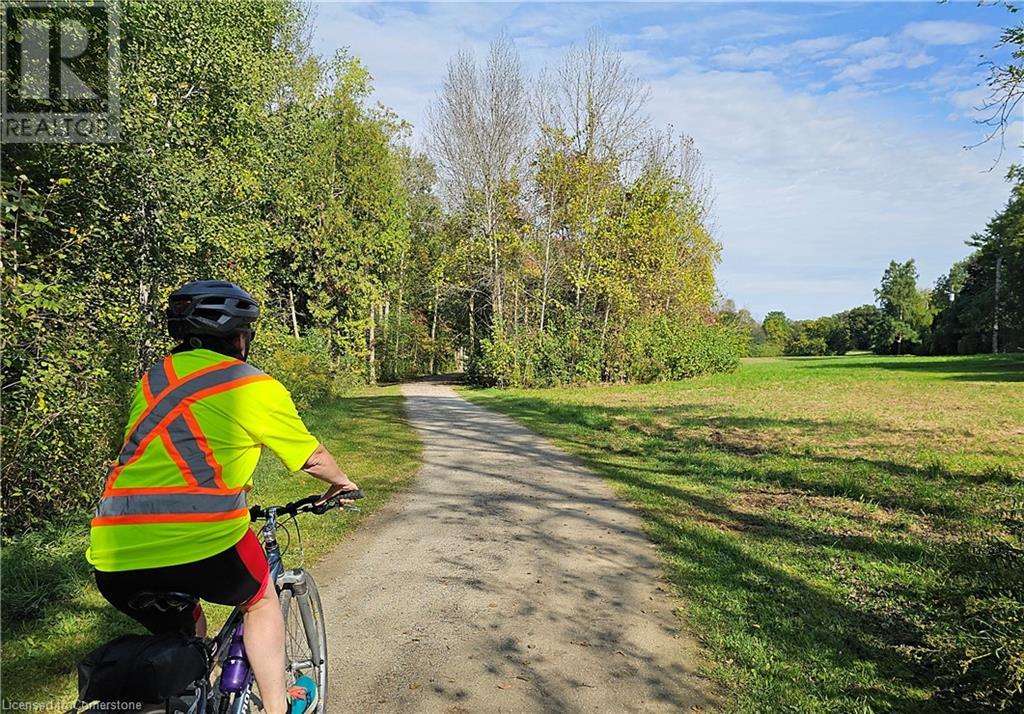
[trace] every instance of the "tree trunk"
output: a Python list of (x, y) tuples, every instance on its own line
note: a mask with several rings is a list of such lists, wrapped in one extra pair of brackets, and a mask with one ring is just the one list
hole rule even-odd
[(501, 323), (503, 319), (502, 285), (500, 269), (500, 264), (496, 242), (496, 240), (493, 247), (492, 270), (492, 323)]
[(370, 384), (376, 384), (376, 357), (375, 353), (376, 347), (376, 333), (375, 328), (376, 318), (374, 305), (371, 304), (369, 310), (368, 347), (368, 380)]
[(298, 327), (294, 296), (292, 288), (289, 288), (288, 294), (289, 296), (289, 303), (292, 326), (295, 339), (299, 339), (300, 336)]
[(390, 299), (386, 298), (383, 303), (379, 308), (380, 335), (378, 340), (381, 345), (380, 366), (378, 371), (383, 377), (387, 378), (387, 373), (388, 357), (387, 353), (390, 343), (389, 337), (390, 319)]
[(155, 311), (152, 302), (156, 289), (156, 271), (153, 265), (155, 256), (154, 245), (152, 241), (152, 228), (150, 198), (153, 194), (150, 179), (147, 175), (143, 181), (143, 194), (135, 209), (135, 219), (133, 223), (139, 233), (137, 240), (139, 268), (138, 295), (139, 313), (143, 319), (136, 341), (136, 364), (137, 376), (141, 376), (149, 366), (154, 356), (151, 338), (154, 328)]
[(476, 350), (475, 323), (475, 292), (470, 291), (470, 294), (468, 304), (468, 323), (470, 343), (470, 353), (471, 355), (475, 354)]
[(431, 352), (429, 362), (429, 372), (431, 375), (435, 374), (435, 360), (437, 347), (436, 344), (436, 333), (438, 318), (439, 285), (435, 285), (433, 305), (433, 313), (430, 337), (431, 341)]
[(402, 327), (401, 322), (403, 303), (404, 273), (404, 253), (400, 259), (399, 286), (397, 300), (396, 313), (394, 363), (395, 376), (399, 377), (401, 373), (400, 366), (400, 342)]
[(543, 333), (545, 325), (546, 311), (546, 306), (548, 294), (550, 263), (550, 253), (553, 229), (553, 217), (554, 187), (552, 186), (549, 195), (547, 229), (545, 235), (545, 252), (543, 269), (542, 274), (542, 289), (540, 319), (539, 329)]
[(604, 350), (609, 320), (611, 303), (610, 299), (606, 299), (606, 303), (603, 320), (602, 333), (601, 339), (602, 345), (602, 350)]
[(575, 302), (575, 307), (578, 313), (581, 305), (582, 275), (584, 262), (584, 258), (581, 246), (581, 252), (578, 265), (576, 279)]
[(998, 336), (999, 330), (999, 299), (1000, 299), (1002, 256), (997, 256), (995, 276), (993, 314), (992, 349), (993, 354), (998, 353), (999, 349), (999, 340)]
[(545, 242), (545, 255), (542, 282), (542, 294), (541, 299), (540, 322), (539, 326), (542, 333), (544, 332), (546, 315), (546, 306), (548, 295), (550, 260), (551, 232), (549, 227)]

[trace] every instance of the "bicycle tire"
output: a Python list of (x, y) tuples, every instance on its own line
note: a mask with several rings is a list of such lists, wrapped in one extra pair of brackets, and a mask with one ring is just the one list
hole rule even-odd
[[(293, 664), (306, 660), (312, 661), (313, 648), (311, 639), (315, 639), (320, 655), (320, 664), (315, 663), (302, 673), (311, 676), (317, 684), (318, 692), (318, 700), (314, 714), (325, 714), (328, 688), (328, 655), (326, 631), (322, 605), (318, 589), (309, 571), (304, 571), (305, 595), (296, 595), (293, 585), (287, 585), (282, 589), (279, 597), (285, 624), (286, 665), (288, 669), (289, 685), (299, 676)], [(304, 624), (304, 620), (309, 623), (309, 628)], [(306, 617), (302, 617), (305, 609)]]

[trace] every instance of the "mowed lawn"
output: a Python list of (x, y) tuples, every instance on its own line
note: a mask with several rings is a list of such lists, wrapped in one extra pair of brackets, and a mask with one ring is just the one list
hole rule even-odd
[[(57, 710), (70, 710), (76, 694), (75, 662), (86, 652), (118, 634), (143, 630), (107, 604), (97, 592), (84, 554), (87, 543), (87, 514), (46, 531), (3, 543), (3, 696), (5, 700), (48, 702)], [(420, 441), (404, 415), (404, 403), (397, 387), (359, 389), (348, 395), (303, 412), (308, 428), (327, 445), (342, 466), (367, 494), (359, 503), (362, 513), (342, 512), (300, 518), (302, 552), (293, 525), (280, 535), (286, 566), (312, 565), (366, 517), (382, 505), (392, 493), (410, 483), (420, 462)], [(325, 484), (303, 474), (289, 474), (272, 454), (264, 453), (254, 477), (255, 486), (249, 504), (280, 504), (323, 491)], [(206, 605), (212, 628), (221, 625), (230, 608)]]
[(704, 641), (710, 676), (723, 687), (730, 710), (747, 712), (988, 711), (1021, 711), (1024, 660), (1024, 357), (940, 358), (849, 356), (845, 357), (747, 360), (736, 373), (654, 385), (533, 390), (464, 390), (471, 400), (514, 416), (587, 461), (639, 509), (664, 558), (666, 574), (681, 597), (681, 618)]

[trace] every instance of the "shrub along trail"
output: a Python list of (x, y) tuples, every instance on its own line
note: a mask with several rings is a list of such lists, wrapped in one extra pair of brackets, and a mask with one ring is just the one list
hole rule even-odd
[(424, 440), (424, 464), (415, 483), (314, 569), (323, 597), (331, 649), (332, 711), (702, 711), (709, 707), (708, 683), (698, 676), (695, 642), (680, 634), (654, 550), (642, 532), (639, 519), (615, 497), (609, 487), (572, 458), (512, 420), (468, 403), (446, 386), (426, 383), (404, 386), (409, 418)]

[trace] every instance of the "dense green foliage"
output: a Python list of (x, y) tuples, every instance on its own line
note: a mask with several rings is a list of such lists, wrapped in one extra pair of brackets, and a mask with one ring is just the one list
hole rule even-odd
[(940, 712), (1022, 711), (1024, 698), (1024, 463), (1020, 460), (1019, 425), (1024, 422), (1024, 359), (1018, 356), (943, 357), (867, 356), (750, 362), (734, 373), (663, 385), (516, 391), (465, 391), (469, 398), (512, 415), (586, 460), (639, 509), (664, 558), (667, 574), (685, 603), (679, 612), (703, 639), (713, 663), (710, 675), (728, 691), (727, 710), (745, 712)]
[[(1006, 207), (989, 222), (984, 232), (973, 236), (969, 242), (976, 250), (939, 279), (931, 295), (931, 307), (935, 314), (931, 333), (923, 342), (922, 351), (934, 354), (964, 354), (991, 351), (993, 329), (998, 316), (998, 351), (1010, 352), (1024, 349), (1024, 166), (1011, 168), (1009, 176), (1014, 183), (1010, 199)], [(999, 275), (999, 295), (996, 303), (996, 282), (997, 264)]]
[(168, 292), (190, 278), (220, 277), (237, 281), (255, 294), (265, 306), (253, 360), (279, 376), (305, 403), (329, 395), (339, 382), (365, 380), (374, 349), (365, 336), (376, 326), (388, 339), (395, 323), (380, 309), (397, 291), (403, 258), (409, 251), (411, 217), (402, 156), (392, 147), (400, 126), (387, 112), (368, 106), (369, 76), (357, 61), (343, 54), (326, 65), (306, 55), (299, 41), (302, 17), (289, 1), (264, 2), (127, 2), (122, 6), (122, 143), (110, 145), (13, 145), (5, 148), (3, 190), (3, 353), (4, 529), (16, 532), (93, 501), (106, 462), (115, 451), (130, 391), (141, 370), (169, 347), (161, 312)]
[(784, 354), (791, 355), (842, 355), (850, 348), (850, 331), (844, 320), (838, 317), (826, 317), (793, 323), (791, 330), (784, 347)]
[(918, 273), (913, 260), (909, 260), (904, 263), (891, 262), (883, 274), (880, 286), (875, 293), (881, 311), (882, 319), (876, 328), (874, 348), (876, 352), (884, 354), (893, 353), (898, 355), (903, 353), (904, 345), (919, 342), (922, 334), (931, 322), (931, 315), (928, 308), (927, 297), (917, 287)]

